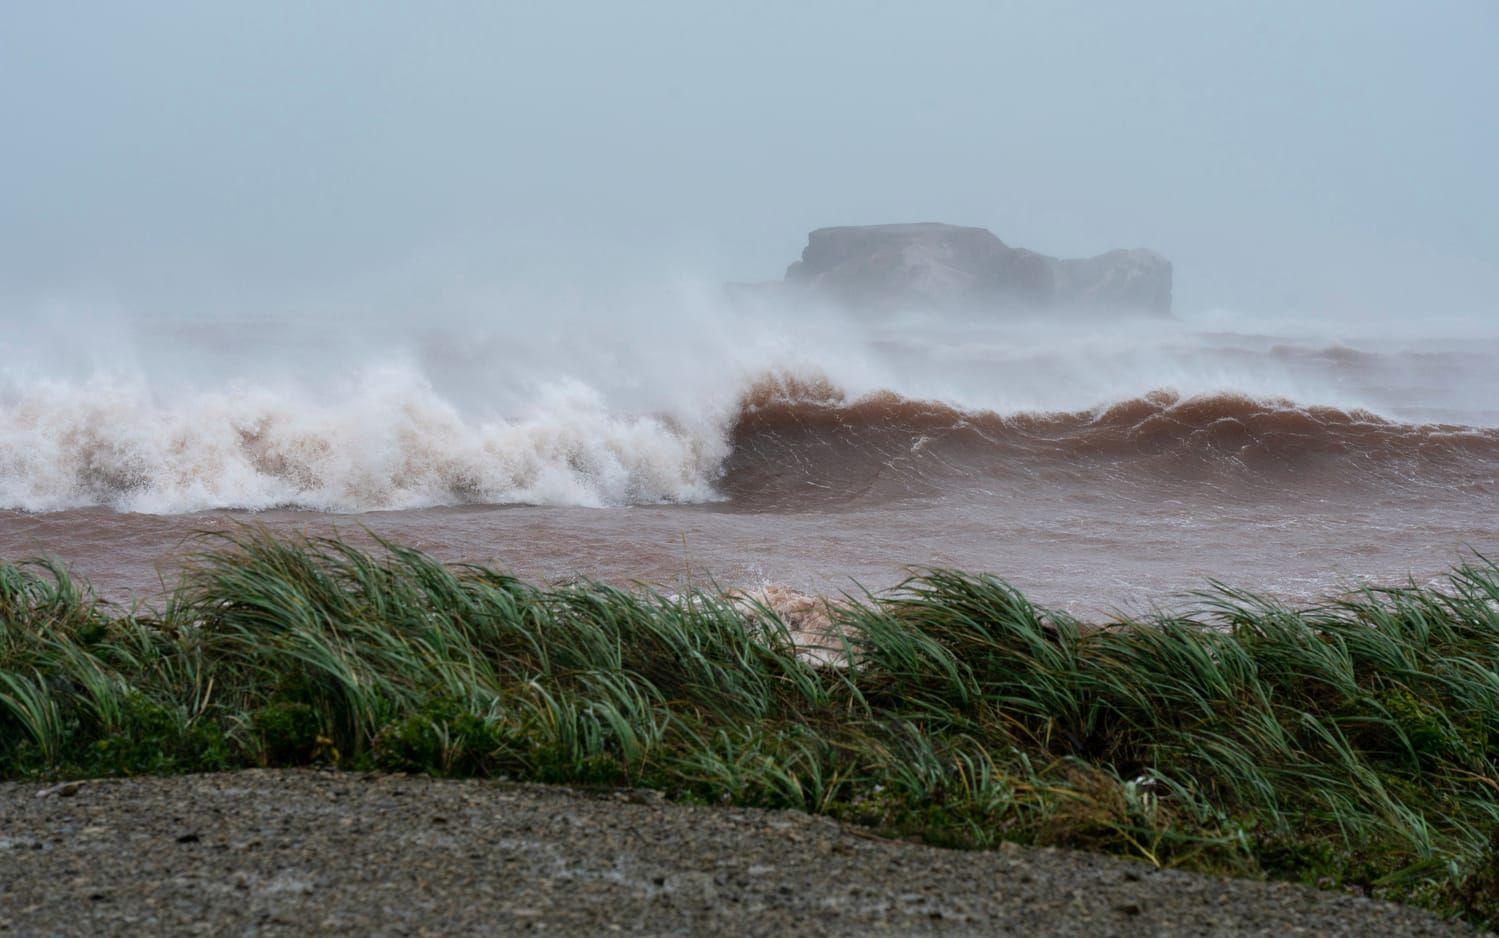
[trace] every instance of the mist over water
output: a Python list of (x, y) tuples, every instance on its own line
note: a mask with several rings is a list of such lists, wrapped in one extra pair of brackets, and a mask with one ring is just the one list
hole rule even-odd
[[(771, 582), (815, 591), (890, 584), (910, 565), (944, 564), (999, 573), (1048, 601), (1094, 608), (1197, 587), (1210, 576), (1300, 597), (1352, 580), (1421, 577), (1499, 541), (1499, 191), (1491, 164), (1499, 138), (1484, 106), (1499, 93), (1493, 5), (1461, 1), (1422, 13), (1382, 0), (1348, 10), (1276, 2), (1232, 7), (1145, 0), (1123, 7), (945, 2), (918, 9), (762, 4), (741, 9), (669, 1), (628, 8), (566, 3), (456, 8), (226, 8), (169, 2), (153, 11), (13, 6), (0, 22), (0, 228), (0, 556), (55, 555), (120, 594), (158, 588), (190, 532), (250, 520), (287, 530), (371, 532), (540, 577)], [(723, 282), (777, 279), (815, 227), (927, 221), (988, 228), (1009, 246), (1063, 259), (1145, 248), (1170, 261), (1173, 318), (949, 315), (810, 307), (725, 292)]]
[[(847, 403), (875, 393), (946, 405), (953, 425), (983, 414), (1032, 419), (1069, 412), (1084, 425), (1118, 405), (1161, 392), (1182, 400), (1225, 395), (1249, 398), (1279, 410), (1323, 408), (1399, 423), (1487, 427), (1499, 424), (1499, 341), (1475, 322), (1447, 323), (1450, 333), (1398, 334), (1370, 323), (1300, 327), (1215, 313), (1175, 320), (957, 320), (935, 314), (861, 318), (852, 312), (731, 303), (709, 286), (622, 299), (623, 308), (501, 308), (489, 319), (431, 313), (403, 321), (171, 321), (109, 317), (63, 318), (6, 336), (0, 377), (0, 506), (32, 512), (96, 506), (147, 513), (288, 507), (343, 512), (475, 504), (607, 506), (709, 502), (726, 497), (721, 484), (747, 404), (756, 388), (777, 380), (783, 397), (820, 382)], [(1242, 425), (1243, 413), (1197, 418)], [(1338, 443), (1353, 451), (1371, 444), (1351, 437)]]

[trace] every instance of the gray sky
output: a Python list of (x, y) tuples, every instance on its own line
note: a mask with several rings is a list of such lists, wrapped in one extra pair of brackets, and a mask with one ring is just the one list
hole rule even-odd
[(1069, 256), (1146, 245), (1176, 261), (1179, 310), (1224, 306), (1245, 312), (1499, 316), (1499, 3), (1472, 2), (1048, 3), (696, 3), (387, 4), (7, 3), (0, 17), (0, 317), (96, 302), (147, 315), (283, 315), (323, 304), (371, 302), (427, 310), (510, 283), (605, 285), (693, 275), (711, 280), (776, 278), (814, 226), (920, 220), (986, 225), (1009, 243)]

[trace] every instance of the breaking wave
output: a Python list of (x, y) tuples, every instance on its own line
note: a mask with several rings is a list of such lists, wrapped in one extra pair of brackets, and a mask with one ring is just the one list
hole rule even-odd
[(208, 509), (291, 507), (347, 512), (471, 503), (518, 503), (595, 506), (714, 498), (711, 481), (727, 453), (724, 437), (714, 426), (695, 427), (664, 417), (618, 415), (595, 392), (572, 382), (545, 391), (528, 413), (514, 419), (470, 420), (420, 381), (405, 375), (378, 374), (338, 402), (311, 402), (289, 392), (254, 387), (161, 400), (140, 385), (39, 383), (0, 407), (0, 505), (39, 512), (101, 504), (126, 511), (168, 514)]
[(953, 493), (993, 494), (1024, 481), (1107, 483), (1325, 484), (1490, 484), (1499, 474), (1499, 431), (1440, 424), (1404, 424), (1370, 413), (1229, 393), (1188, 396), (1160, 391), (1083, 411), (998, 413), (903, 397), (888, 391), (851, 397), (826, 380), (773, 375), (754, 382), (732, 405), (653, 415), (621, 414), (588, 387), (570, 381), (540, 392), (526, 413), (481, 421), (465, 415), (413, 375), (380, 373), (336, 401), (254, 386), (166, 399), (132, 384), (39, 382), (0, 401), (0, 506), (38, 512), (99, 505), (126, 511), (168, 514), (208, 509), (289, 507), (348, 512), (463, 504), (621, 505), (722, 500), (747, 510), (802, 508)]
[(1302, 405), (1286, 399), (1221, 393), (1185, 397), (1168, 389), (1082, 411), (1001, 413), (962, 409), (881, 392), (852, 399), (828, 383), (777, 379), (760, 383), (747, 396), (734, 428), (723, 488), (745, 507), (787, 507), (793, 503), (886, 499), (967, 491), (990, 496), (1026, 482), (1117, 486), (1207, 482), (1231, 493), (1235, 486), (1246, 494), (1277, 486), (1442, 485), (1490, 485), (1499, 480), (1499, 430), (1444, 424), (1405, 424), (1362, 410)]

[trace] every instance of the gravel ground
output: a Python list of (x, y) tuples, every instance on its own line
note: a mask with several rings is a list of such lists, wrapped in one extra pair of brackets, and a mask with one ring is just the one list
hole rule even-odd
[(663, 804), (649, 792), (587, 792), (543, 786), (307, 771), (249, 771), (214, 775), (95, 781), (76, 786), (0, 784), (0, 931), (12, 934), (292, 933), (443, 934), (514, 932), (757, 935), (803, 934), (1314, 935), (1402, 936), (1472, 934), (1412, 909), (1297, 887), (1156, 871), (1140, 864), (1076, 852), (1013, 847), (987, 853), (958, 852), (875, 838), (856, 829), (798, 813)]

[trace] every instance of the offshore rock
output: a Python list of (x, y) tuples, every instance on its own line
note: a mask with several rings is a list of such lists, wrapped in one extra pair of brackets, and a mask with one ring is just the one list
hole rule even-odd
[(1144, 249), (1117, 250), (1087, 259), (1059, 259), (1008, 245), (987, 229), (932, 223), (823, 228), (811, 232), (801, 259), (788, 266), (785, 285), (855, 309), (1014, 310), (1018, 311), (1089, 310), (1170, 315), (1173, 267), (1163, 256)]

